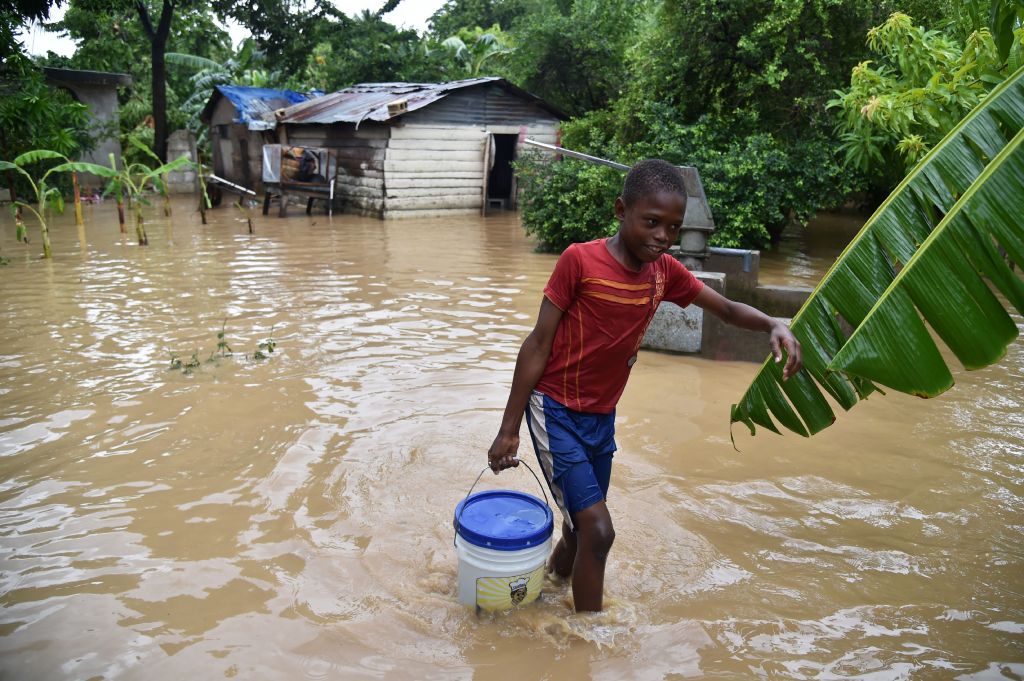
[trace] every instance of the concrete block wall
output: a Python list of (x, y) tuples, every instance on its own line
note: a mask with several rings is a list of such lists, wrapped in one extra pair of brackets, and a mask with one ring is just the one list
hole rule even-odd
[(734, 299), (743, 292), (752, 289), (758, 285), (760, 252), (752, 249), (748, 261), (737, 255), (732, 254), (728, 255), (719, 253), (711, 252), (705, 261), (705, 270), (711, 272), (722, 272), (727, 276), (726, 289), (722, 294)]
[[(641, 344), (641, 348), (681, 353), (701, 354), (703, 343), (703, 330), (706, 324), (703, 309), (693, 305), (683, 308), (669, 302), (663, 302), (658, 308), (646, 332)], [(720, 291), (724, 288), (725, 275), (720, 272), (693, 272), (696, 277), (715, 290)]]
[[(711, 359), (762, 362), (770, 353), (768, 334), (741, 329), (726, 324), (713, 315), (704, 315), (702, 309), (691, 305), (684, 310), (671, 303), (663, 303), (659, 307), (644, 337), (641, 348), (670, 352), (694, 354)], [(695, 276), (714, 290), (731, 299), (749, 304), (788, 323), (810, 294), (811, 288), (758, 284), (759, 253), (754, 251), (744, 267), (744, 257), (737, 255), (712, 254), (707, 261), (708, 271), (694, 272)]]
[(700, 353), (704, 321), (703, 309), (693, 306), (684, 309), (668, 301), (661, 304), (646, 332), (641, 345), (642, 348), (681, 353)]

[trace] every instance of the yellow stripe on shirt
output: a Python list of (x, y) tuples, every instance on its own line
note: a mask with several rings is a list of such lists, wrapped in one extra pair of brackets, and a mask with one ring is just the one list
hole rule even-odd
[(649, 304), (650, 300), (649, 296), (645, 296), (638, 298), (629, 298), (591, 291), (583, 291), (581, 295), (587, 296), (618, 303), (632, 305), (645, 305)]
[(630, 284), (599, 278), (583, 277), (580, 282), (585, 284), (590, 283), (597, 284), (620, 290), (631, 291), (645, 291), (650, 289), (650, 283), (636, 284)]

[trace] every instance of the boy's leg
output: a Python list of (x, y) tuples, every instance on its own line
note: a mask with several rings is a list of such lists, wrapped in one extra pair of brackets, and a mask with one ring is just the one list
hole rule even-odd
[(577, 529), (576, 534), (577, 549), (572, 574), (572, 587), (574, 604), (576, 611), (601, 611), (603, 606), (603, 585), (606, 560), (615, 535), (611, 519), (605, 501), (600, 501), (574, 514), (573, 518)]
[(571, 575), (576, 611), (598, 611), (602, 608), (604, 565), (615, 535), (606, 503), (614, 449), (614, 414), (595, 415), (573, 412), (535, 391), (526, 410), (526, 419), (538, 460), (551, 491), (553, 500), (564, 518), (561, 538), (554, 548), (549, 563), (549, 569), (564, 577)]
[(603, 585), (606, 560), (615, 536), (613, 525), (606, 503), (608, 485), (611, 471), (612, 455), (609, 451), (603, 455), (590, 457), (588, 462), (570, 465), (558, 482), (564, 491), (574, 530), (574, 543), (576, 548), (572, 571), (572, 586), (574, 603), (576, 611), (601, 611), (603, 603)]
[(563, 521), (561, 537), (555, 546), (548, 563), (548, 572), (554, 572), (562, 578), (568, 578), (572, 573), (577, 551), (577, 542), (576, 535), (567, 522)]

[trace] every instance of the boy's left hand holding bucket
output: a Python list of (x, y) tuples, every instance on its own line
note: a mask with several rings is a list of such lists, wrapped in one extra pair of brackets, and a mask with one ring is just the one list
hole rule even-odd
[(517, 453), (520, 439), (518, 434), (512, 435), (504, 434), (499, 432), (488, 452), (488, 464), (492, 471), (497, 474), (502, 470), (512, 467), (517, 467), (520, 463)]

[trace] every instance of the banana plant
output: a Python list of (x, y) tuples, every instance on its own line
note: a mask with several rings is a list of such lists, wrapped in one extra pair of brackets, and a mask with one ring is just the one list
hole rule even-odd
[(167, 173), (187, 167), (194, 166), (191, 160), (183, 156), (169, 163), (163, 164), (155, 168), (151, 168), (141, 163), (130, 164), (123, 169), (122, 176), (122, 186), (127, 190), (135, 213), (136, 231), (139, 245), (148, 245), (148, 238), (145, 229), (141, 206), (149, 204), (145, 197), (145, 192), (148, 185), (159, 191), (158, 187), (162, 185), (161, 177)]
[(76, 225), (79, 227), (84, 227), (84, 221), (81, 203), (81, 195), (77, 172), (72, 172), (73, 194), (74, 205), (76, 221)]
[[(112, 152), (108, 153), (109, 167), (101, 166), (94, 164), (87, 164), (94, 168), (93, 172), (110, 180), (104, 191), (104, 195), (110, 194), (114, 195), (117, 207), (119, 223), (119, 227), (121, 234), (126, 234), (126, 223), (124, 205), (124, 191), (122, 173), (118, 170), (115, 156)], [(102, 173), (96, 170), (96, 168), (104, 168)]]
[[(48, 186), (47, 181), (50, 175), (63, 166), (57, 166), (49, 169), (36, 181), (24, 167), (46, 160), (61, 160), (68, 162), (67, 156), (54, 151), (41, 149), (27, 152), (16, 157), (12, 162), (0, 161), (0, 171), (9, 170), (18, 172), (27, 180), (34, 196), (36, 208), (27, 202), (17, 200), (12, 206), (16, 220), (17, 240), (27, 242), (27, 231), (19, 210), (24, 209), (32, 213), (40, 224), (43, 258), (52, 258), (52, 253), (47, 220), (48, 213), (51, 209), (62, 214), (64, 207), (64, 199), (58, 187)], [(76, 202), (76, 212), (81, 213)], [(74, 176), (76, 183), (78, 178)]]
[(126, 196), (135, 213), (136, 234), (139, 245), (148, 245), (148, 236), (145, 229), (141, 206), (149, 204), (145, 197), (147, 186), (157, 187), (157, 181), (164, 174), (195, 165), (191, 160), (183, 156), (169, 163), (152, 168), (140, 163), (125, 165), (117, 171), (115, 158), (110, 154), (111, 167), (82, 162), (70, 162), (55, 167), (50, 171), (89, 172), (111, 179), (106, 191), (116, 193), (122, 232), (124, 232), (123, 198)]
[[(161, 166), (153, 170), (155, 174), (152, 181), (154, 187), (162, 197), (163, 201), (164, 216), (170, 217), (171, 211), (168, 186), (166, 180), (166, 176), (171, 170), (164, 169), (167, 166)], [(158, 164), (161, 164), (161, 160), (149, 147), (133, 137), (129, 137), (128, 140), (131, 145), (135, 147)], [(149, 171), (147, 167), (141, 164), (133, 164), (144, 168)]]
[(756, 424), (779, 434), (778, 424), (805, 437), (820, 432), (836, 419), (825, 393), (846, 411), (882, 386), (922, 397), (935, 397), (953, 385), (953, 377), (929, 330), (929, 325), (967, 370), (981, 368), (1000, 359), (1019, 331), (991, 286), (1024, 315), (1024, 284), (1002, 257), (1024, 266), (1024, 67), (1000, 84), (918, 163), (869, 220), (828, 271), (793, 319), (790, 327), (804, 349), (804, 369), (783, 383), (780, 366), (769, 357), (739, 402), (732, 406), (731, 423), (743, 422), (754, 435)]
[(459, 64), (467, 77), (477, 77), (483, 72), (485, 63), (490, 59), (509, 54), (514, 51), (503, 43), (508, 39), (500, 30), (493, 32), (483, 32), (478, 28), (473, 39), (470, 43), (464, 42), (463, 37), (469, 38), (469, 35), (460, 36), (456, 35), (449, 37), (441, 43), (441, 48), (447, 51)]

